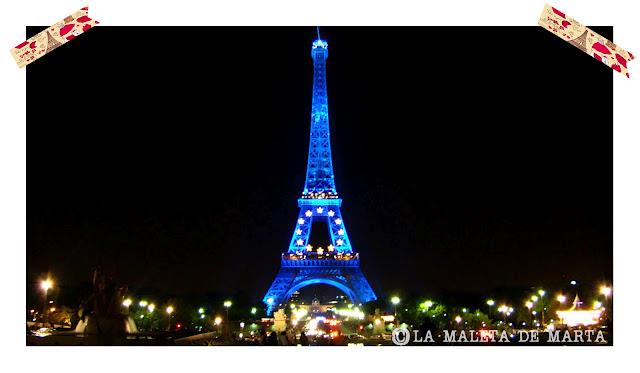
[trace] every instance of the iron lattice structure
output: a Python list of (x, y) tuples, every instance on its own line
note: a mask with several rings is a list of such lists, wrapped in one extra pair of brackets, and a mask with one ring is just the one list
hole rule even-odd
[[(311, 53), (314, 63), (314, 72), (311, 119), (310, 143), (305, 186), (302, 195), (298, 200), (300, 211), (287, 252), (282, 254), (280, 270), (263, 300), (266, 305), (268, 314), (287, 301), (294, 292), (306, 286), (314, 284), (326, 284), (336, 287), (342, 291), (356, 304), (376, 300), (376, 296), (360, 269), (359, 254), (352, 248), (340, 210), (342, 199), (338, 197), (335, 184), (331, 154), (326, 69), (326, 61), (328, 57), (328, 43), (319, 38), (313, 42)], [(309, 243), (314, 221), (324, 221), (328, 227), (328, 241), (325, 246), (314, 247)]]

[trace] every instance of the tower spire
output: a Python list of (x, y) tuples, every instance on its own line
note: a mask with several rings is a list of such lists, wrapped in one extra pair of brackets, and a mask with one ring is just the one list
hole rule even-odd
[[(314, 63), (314, 74), (312, 96), (311, 125), (310, 140), (307, 169), (305, 186), (301, 198), (337, 198), (337, 194), (334, 179), (331, 154), (327, 87), (326, 76), (326, 60), (328, 56), (328, 43), (319, 38), (312, 43), (311, 53)], [(319, 26), (317, 30), (319, 37)]]

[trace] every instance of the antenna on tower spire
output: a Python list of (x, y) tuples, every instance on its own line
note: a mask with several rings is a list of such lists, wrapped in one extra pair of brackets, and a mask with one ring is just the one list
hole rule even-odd
[(319, 28), (319, 26), (316, 26), (317, 32), (318, 40), (321, 40)]

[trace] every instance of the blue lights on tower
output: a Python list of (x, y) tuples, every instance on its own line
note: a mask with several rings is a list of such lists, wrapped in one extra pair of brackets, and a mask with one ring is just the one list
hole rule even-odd
[[(312, 284), (326, 284), (339, 288), (355, 303), (375, 300), (376, 296), (359, 268), (359, 255), (352, 248), (340, 210), (342, 200), (338, 196), (335, 184), (331, 153), (326, 70), (326, 61), (328, 57), (328, 43), (319, 37), (312, 44), (311, 55), (314, 62), (314, 72), (312, 98), (310, 141), (305, 185), (301, 197), (297, 200), (300, 211), (287, 252), (282, 255), (280, 271), (263, 300), (269, 314), (281, 304), (287, 300), (294, 291)], [(328, 242), (318, 247), (313, 247), (309, 241), (314, 221), (324, 221), (328, 227)]]

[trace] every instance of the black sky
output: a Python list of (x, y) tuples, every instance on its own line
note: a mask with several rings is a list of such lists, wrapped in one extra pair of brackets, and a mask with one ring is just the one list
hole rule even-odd
[[(342, 211), (354, 248), (361, 253), (363, 271), (378, 294), (398, 289), (419, 293), (484, 292), (491, 289), (556, 283), (575, 278), (589, 282), (612, 277), (612, 204), (613, 194), (612, 71), (539, 27), (484, 28), (329, 28), (321, 29), (329, 44), (328, 81), (334, 166), (338, 191), (344, 200)], [(280, 253), (286, 250), (298, 211), (296, 201), (303, 188), (307, 153), (313, 67), (309, 49), (316, 28), (126, 27), (98, 27), (27, 67), (27, 209), (27, 284), (49, 270), (61, 285), (73, 286), (89, 278), (92, 266), (100, 265), (134, 287), (157, 287), (173, 293), (244, 291), (259, 300), (278, 271)], [(595, 29), (611, 39), (611, 26)], [(29, 28), (30, 36), (41, 28)]]

